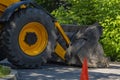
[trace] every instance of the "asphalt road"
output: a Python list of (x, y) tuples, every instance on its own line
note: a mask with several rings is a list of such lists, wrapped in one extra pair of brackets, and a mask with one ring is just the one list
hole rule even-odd
[[(18, 79), (19, 78), (18, 80), (80, 80), (80, 78), (81, 68), (77, 67), (68, 66), (56, 65), (54, 64), (50, 65), (52, 64), (48, 65), (50, 64), (43, 66), (39, 69), (14, 69), (18, 71), (18, 77), (19, 75)], [(89, 68), (89, 80), (120, 80), (120, 64), (110, 64), (110, 67), (108, 68)], [(4, 64), (4, 63), (7, 64), (4, 62), (1, 63)]]

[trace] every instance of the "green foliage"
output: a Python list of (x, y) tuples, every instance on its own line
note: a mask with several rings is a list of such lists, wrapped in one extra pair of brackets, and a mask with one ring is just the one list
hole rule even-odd
[(104, 28), (103, 36), (102, 37), (101, 41), (103, 45), (106, 55), (111, 57), (112, 62), (113, 61), (115, 60), (120, 61), (120, 32), (119, 34), (120, 30), (120, 26), (119, 28), (120, 24), (120, 5), (119, 7), (120, 1), (118, 0), (103, 0), (99, 1), (95, 0), (99, 3), (97, 9), (98, 11), (99, 9), (99, 13), (100, 14), (96, 15), (96, 17), (101, 24)]
[(10, 74), (11, 70), (9, 67), (0, 65), (0, 78), (4, 78), (6, 76)]
[(64, 5), (65, 4), (65, 0), (34, 0), (39, 4), (49, 12), (51, 12), (56, 9), (60, 7), (58, 6)]
[[(69, 24), (67, 23), (72, 24), (79, 24), (77, 23), (81, 24), (85, 24), (84, 23), (86, 24), (90, 22), (88, 21), (87, 23), (86, 20), (89, 19), (90, 16), (85, 16), (88, 15), (93, 11), (89, 11), (88, 13), (87, 9), (87, 5), (83, 5), (83, 3), (80, 3), (80, 0), (75, 1), (77, 0), (67, 0), (68, 3), (73, 4), (71, 5), (73, 6), (68, 9), (64, 9), (64, 7), (62, 6), (58, 9), (52, 12), (52, 14), (56, 16), (61, 23)], [(78, 10), (78, 7), (82, 7), (80, 8)], [(83, 17), (84, 14), (84, 18), (80, 18)], [(82, 8), (83, 6), (84, 8), (85, 9)], [(81, 19), (83, 20), (80, 20)]]
[[(36, 2), (46, 9), (50, 12), (56, 8), (57, 7), (56, 2), (56, 0), (35, 0)], [(53, 8), (53, 6), (54, 6), (54, 7)]]
[(52, 12), (53, 15), (57, 18), (60, 23), (68, 24), (72, 24), (87, 25), (95, 23), (93, 22), (98, 22), (102, 25), (104, 29), (103, 34), (103, 36), (102, 36), (100, 41), (103, 45), (106, 56), (108, 56), (110, 57), (112, 61), (120, 61), (120, 0), (66, 0), (66, 3), (68, 3), (72, 5), (72, 6), (68, 8), (70, 9), (66, 9), (62, 6)]
[(72, 4), (72, 8), (71, 6), (68, 10), (64, 9), (65, 8), (61, 6), (60, 8), (52, 12), (52, 14), (56, 16), (61, 23), (65, 23), (66, 25), (66, 23), (73, 24), (78, 24), (82, 25), (94, 23), (96, 20), (95, 15), (97, 14), (94, 6), (95, 1), (94, 3), (92, 0), (68, 0), (66, 1), (70, 4)]

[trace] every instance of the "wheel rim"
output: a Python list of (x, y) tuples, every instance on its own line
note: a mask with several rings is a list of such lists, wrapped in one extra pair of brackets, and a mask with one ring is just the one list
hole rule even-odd
[(48, 34), (44, 26), (41, 24), (37, 22), (31, 22), (27, 24), (22, 28), (21, 32), (20, 30), (19, 39), (19, 44), (22, 51), (26, 54), (30, 56), (36, 56), (42, 53), (45, 49), (47, 45), (48, 41)]

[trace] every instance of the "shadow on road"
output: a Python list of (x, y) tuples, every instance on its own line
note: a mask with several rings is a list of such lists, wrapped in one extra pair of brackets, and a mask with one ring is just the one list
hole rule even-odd
[(29, 70), (25, 70), (21, 69), (23, 70), (20, 69), (18, 70), (19, 74), (20, 80), (24, 80), (22, 79), (27, 80), (57, 80), (55, 79), (59, 80), (62, 79), (69, 80), (73, 79), (71, 80), (75, 79), (73, 80), (78, 80), (80, 75), (80, 69), (69, 68), (71, 67), (68, 68), (64, 66), (59, 67), (61, 66), (58, 67), (58, 66), (55, 67), (50, 67), (46, 68), (46, 67), (42, 69), (35, 69)]
[[(8, 63), (4, 62), (1, 62), (3, 63), (0, 63), (2, 65), (10, 66), (11, 67), (15, 70), (18, 71), (19, 80), (79, 80), (81, 71), (81, 68), (77, 67), (75, 67), (63, 65), (49, 64), (42, 66), (38, 69), (18, 69), (14, 66), (11, 64), (7, 62)], [(109, 68), (89, 68), (89, 79), (92, 80), (120, 80), (120, 64), (111, 64)]]
[(106, 73), (94, 72), (89, 72), (89, 76), (90, 80), (119, 80), (120, 78), (120, 74), (116, 74)]

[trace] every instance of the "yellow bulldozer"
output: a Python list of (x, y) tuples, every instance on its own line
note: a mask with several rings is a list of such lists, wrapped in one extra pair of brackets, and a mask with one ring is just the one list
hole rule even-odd
[[(64, 62), (69, 63), (69, 61), (72, 55), (77, 53), (77, 49), (78, 51), (80, 47), (75, 46), (76, 50), (72, 50), (76, 52), (75, 53), (71, 52), (71, 47), (69, 46), (73, 44), (62, 28), (61, 26), (53, 16), (52, 16), (40, 6), (35, 3), (35, 2), (28, 0), (0, 0), (0, 29), (1, 27), (0, 36), (0, 60), (2, 60), (5, 58), (7, 58), (11, 63), (20, 68), (36, 68), (42, 65), (48, 61), (51, 57), (52, 52), (53, 53), (58, 55)], [(58, 34), (62, 37), (65, 43), (65, 47), (64, 48), (58, 40)], [(84, 41), (86, 40), (84, 37), (83, 42), (80, 46), (84, 45)]]

